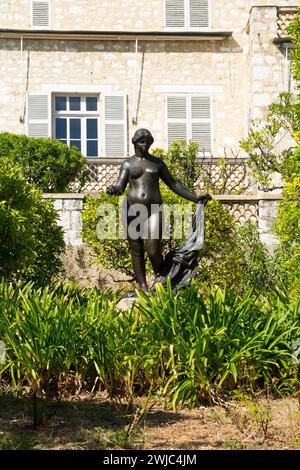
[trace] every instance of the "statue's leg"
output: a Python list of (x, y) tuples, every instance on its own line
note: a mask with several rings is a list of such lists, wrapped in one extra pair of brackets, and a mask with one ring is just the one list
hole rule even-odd
[(129, 248), (131, 255), (133, 267), (135, 278), (139, 285), (142, 290), (147, 290), (146, 275), (145, 269), (144, 248), (144, 243), (142, 239), (134, 240), (128, 237)]
[(146, 250), (148, 254), (151, 263), (155, 274), (157, 274), (161, 271), (163, 264), (163, 257), (161, 252), (162, 228), (162, 219), (163, 221), (162, 213), (159, 211), (151, 214), (147, 222)]

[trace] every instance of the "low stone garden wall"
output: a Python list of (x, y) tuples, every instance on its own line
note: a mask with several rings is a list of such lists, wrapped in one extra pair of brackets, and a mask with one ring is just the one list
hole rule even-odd
[[(277, 209), (278, 202), (281, 198), (281, 194), (276, 194), (261, 192), (254, 195), (215, 195), (214, 197), (222, 203), (236, 219), (239, 224), (243, 224), (250, 220), (258, 225), (261, 240), (271, 251), (277, 243), (275, 236), (272, 233), (272, 225)], [(61, 194), (44, 194), (43, 198), (47, 200), (52, 200), (55, 208), (59, 215), (59, 222), (64, 230), (66, 244), (75, 247), (82, 245), (81, 233), (82, 229), (82, 212), (84, 205), (85, 193), (63, 193)]]

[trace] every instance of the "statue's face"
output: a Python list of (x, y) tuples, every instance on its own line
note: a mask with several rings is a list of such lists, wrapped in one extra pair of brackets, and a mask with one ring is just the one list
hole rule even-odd
[(141, 152), (142, 155), (147, 155), (148, 153), (149, 147), (150, 149), (151, 144), (147, 136), (143, 136), (145, 137), (142, 137), (137, 141), (135, 145), (137, 149)]

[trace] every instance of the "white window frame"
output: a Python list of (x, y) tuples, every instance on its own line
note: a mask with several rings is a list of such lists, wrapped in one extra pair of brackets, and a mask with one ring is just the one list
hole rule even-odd
[[(101, 118), (100, 95), (95, 93), (94, 94), (72, 93), (65, 93), (61, 92), (59, 93), (53, 93), (52, 98), (51, 108), (52, 112), (52, 138), (57, 140), (55, 130), (56, 128), (55, 121), (57, 117), (67, 118), (68, 125), (67, 126), (67, 145), (69, 145), (70, 138), (69, 135), (69, 120), (73, 118), (81, 119), (81, 149), (80, 151), (88, 160), (93, 159), (99, 159), (101, 155), (102, 140), (101, 125)], [(87, 147), (86, 124), (86, 120), (89, 118), (97, 118), (98, 144), (98, 156), (87, 156)], [(69, 110), (69, 97), (77, 97), (84, 98), (83, 102), (86, 103), (86, 97), (97, 97), (97, 111), (88, 111), (84, 110), (76, 111)], [(67, 96), (67, 111), (56, 111), (55, 106), (55, 98), (59, 96)], [(90, 140), (96, 140), (95, 138)], [(72, 139), (75, 140), (80, 140), (78, 139)]]
[(30, 0), (30, 6), (31, 10), (30, 15), (30, 25), (31, 29), (38, 30), (46, 30), (51, 29), (51, 25), (52, 9), (51, 0), (43, 0), (48, 2), (49, 7), (49, 19), (48, 26), (37, 26), (33, 25), (33, 6), (34, 0)]
[(189, 0), (184, 0), (185, 3), (184, 8), (185, 23), (184, 27), (171, 27), (167, 26), (166, 7), (166, 0), (164, 0), (164, 30), (169, 31), (183, 31), (181, 30), (188, 31), (207, 31), (211, 30), (211, 0), (208, 0), (208, 27), (191, 27), (190, 24), (190, 4)]
[[(210, 103), (210, 119), (199, 119), (199, 122), (210, 122), (211, 142), (211, 150), (203, 153), (200, 147), (200, 153), (205, 156), (211, 156), (213, 153), (214, 140), (213, 133), (213, 99), (211, 94), (205, 93), (172, 93), (168, 92), (170, 93), (165, 94), (165, 136), (166, 148), (167, 150), (170, 144), (168, 140), (168, 125), (169, 121), (168, 116), (168, 97), (174, 97), (172, 96), (181, 97), (185, 97), (187, 104), (187, 115), (186, 119), (187, 127), (187, 142), (192, 141), (192, 110), (191, 101), (192, 97), (199, 97), (204, 96), (209, 97)], [(179, 122), (181, 119), (176, 119), (175, 121)], [(186, 121), (182, 119), (182, 123)]]

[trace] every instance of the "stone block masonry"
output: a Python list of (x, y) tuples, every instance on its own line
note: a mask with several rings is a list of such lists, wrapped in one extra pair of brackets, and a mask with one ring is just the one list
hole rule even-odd
[(46, 200), (53, 200), (53, 205), (58, 214), (58, 224), (64, 229), (64, 238), (66, 245), (70, 245), (74, 247), (79, 247), (82, 243), (81, 233), (82, 231), (82, 213), (85, 194), (63, 193), (61, 194), (44, 194), (43, 197)]

